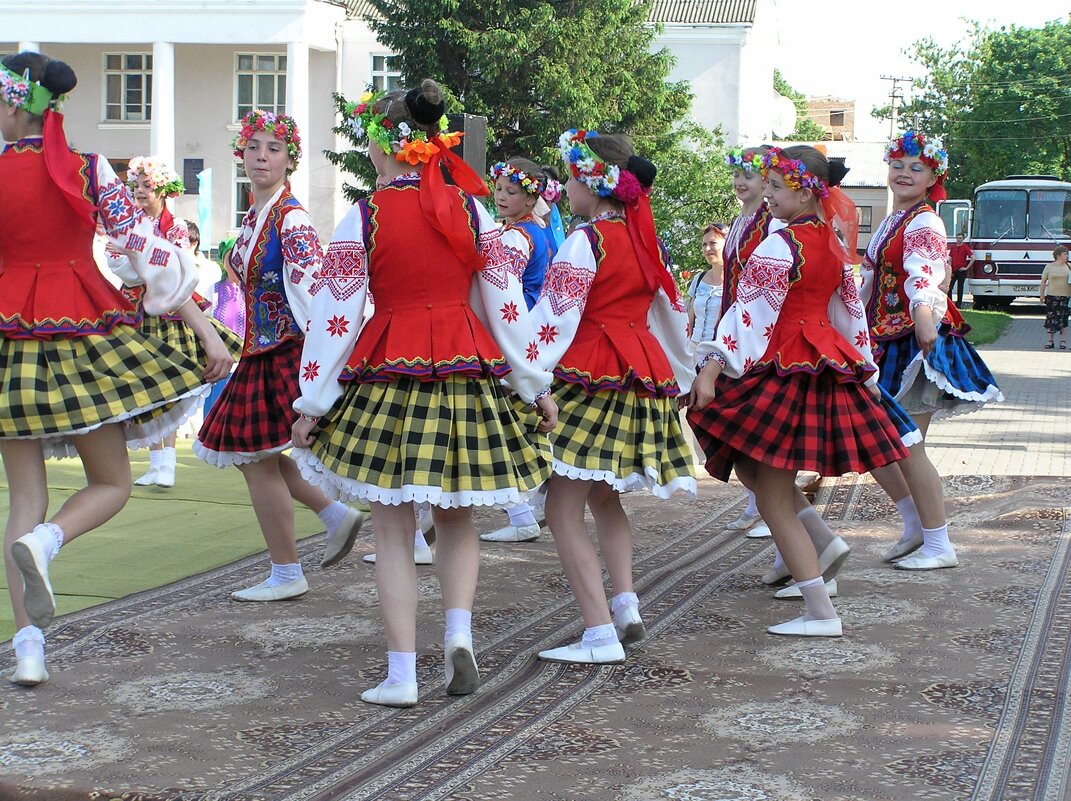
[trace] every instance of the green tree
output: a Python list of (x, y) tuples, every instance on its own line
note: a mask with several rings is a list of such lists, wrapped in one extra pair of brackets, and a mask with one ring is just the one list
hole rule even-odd
[[(1054, 174), (1066, 178), (1071, 172), (1071, 21), (1057, 20), (1038, 28), (1011, 26), (988, 31), (977, 24), (966, 41), (945, 50), (929, 38), (915, 42), (912, 58), (928, 70), (913, 86), (912, 100), (899, 111), (900, 128), (916, 125), (927, 133), (941, 137), (951, 157), (946, 187), (951, 197), (970, 197), (976, 185), (1012, 174)], [(875, 117), (889, 119), (889, 107), (874, 109)]]
[(773, 136), (774, 140), (791, 141), (819, 141), (825, 138), (826, 130), (809, 118), (806, 96), (791, 87), (777, 68), (774, 72), (773, 87), (776, 92), (792, 101), (796, 110), (796, 124), (794, 130), (786, 135), (775, 132)]

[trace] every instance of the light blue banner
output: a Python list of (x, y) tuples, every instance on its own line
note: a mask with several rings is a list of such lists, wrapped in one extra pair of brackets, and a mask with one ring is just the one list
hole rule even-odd
[(199, 187), (198, 202), (198, 222), (201, 236), (200, 249), (209, 254), (215, 242), (212, 231), (212, 168), (207, 168), (196, 175)]

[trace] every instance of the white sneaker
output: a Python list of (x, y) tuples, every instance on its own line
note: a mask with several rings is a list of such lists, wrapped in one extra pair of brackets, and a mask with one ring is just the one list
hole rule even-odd
[[(423, 547), (419, 548), (414, 548), (414, 564), (419, 565), (430, 565), (434, 564), (433, 553), (431, 547)], [(371, 564), (376, 564), (376, 553), (372, 553), (364, 556), (362, 561)]]
[(539, 538), (540, 534), (540, 526), (536, 524), (517, 526), (511, 524), (492, 532), (479, 535), (482, 541), (495, 542), (526, 542), (533, 541)]
[(147, 472), (132, 482), (136, 486), (151, 486), (156, 484), (158, 472), (158, 467), (150, 467)]

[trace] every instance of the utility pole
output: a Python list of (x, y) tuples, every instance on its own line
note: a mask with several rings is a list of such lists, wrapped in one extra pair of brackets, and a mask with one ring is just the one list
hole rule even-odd
[(885, 80), (892, 81), (893, 86), (890, 94), (891, 102), (890, 135), (889, 136), (890, 140), (896, 136), (897, 130), (897, 122), (898, 100), (902, 105), (903, 97), (899, 84), (905, 83), (910, 86), (913, 82), (912, 78), (882, 75), (880, 79)]

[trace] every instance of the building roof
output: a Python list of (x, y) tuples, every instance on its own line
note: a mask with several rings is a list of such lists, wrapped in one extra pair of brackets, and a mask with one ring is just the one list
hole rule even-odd
[[(656, 23), (677, 25), (684, 24), (704, 25), (727, 24), (750, 24), (754, 22), (758, 0), (655, 0), (649, 21)], [(332, 5), (346, 7), (348, 18), (359, 18), (378, 17), (378, 12), (368, 0), (323, 0)]]

